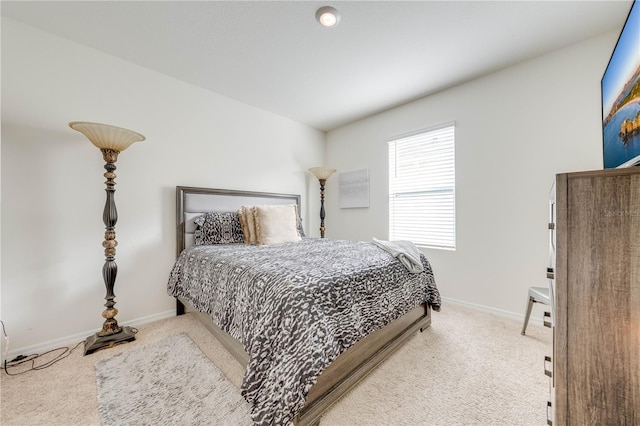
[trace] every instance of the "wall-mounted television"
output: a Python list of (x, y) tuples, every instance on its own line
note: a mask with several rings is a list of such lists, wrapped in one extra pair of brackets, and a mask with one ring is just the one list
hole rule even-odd
[(640, 0), (634, 0), (601, 82), (602, 95), (603, 135), (603, 152), (604, 168), (610, 168), (640, 166)]

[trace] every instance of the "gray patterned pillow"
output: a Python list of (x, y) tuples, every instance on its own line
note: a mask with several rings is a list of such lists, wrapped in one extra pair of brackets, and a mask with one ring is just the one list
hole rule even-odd
[(195, 219), (194, 221), (197, 227), (194, 234), (195, 240), (195, 245), (208, 245), (221, 244), (244, 243), (244, 237), (241, 226), (239, 215), (235, 212), (209, 212)]

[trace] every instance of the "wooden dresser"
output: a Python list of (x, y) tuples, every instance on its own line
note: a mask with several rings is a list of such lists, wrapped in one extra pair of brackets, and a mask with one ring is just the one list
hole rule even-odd
[(553, 409), (554, 425), (640, 426), (640, 167), (630, 169), (613, 169), (601, 171), (560, 174), (556, 176), (556, 225), (555, 298), (553, 374), (554, 396)]

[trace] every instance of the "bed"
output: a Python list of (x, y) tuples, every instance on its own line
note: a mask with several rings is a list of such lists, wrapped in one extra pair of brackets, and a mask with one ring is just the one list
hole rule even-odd
[[(176, 190), (177, 260), (170, 274), (168, 292), (177, 299), (177, 315), (192, 311), (246, 370), (241, 393), (251, 404), (255, 424), (318, 424), (324, 411), (388, 356), (414, 333), (430, 326), (432, 308), (439, 311), (440, 299), (428, 261), (421, 255), (425, 270), (418, 274), (411, 274), (390, 254), (368, 242), (352, 242), (304, 237), (295, 242), (265, 246), (245, 244), (195, 245), (198, 219), (211, 212), (235, 212), (243, 206), (295, 206), (299, 216), (301, 196), (295, 195), (178, 186)], [(376, 260), (361, 273), (361, 257)], [(390, 279), (377, 283), (382, 263)], [(390, 281), (404, 283), (397, 290)], [(303, 227), (298, 222), (298, 235), (303, 235)]]

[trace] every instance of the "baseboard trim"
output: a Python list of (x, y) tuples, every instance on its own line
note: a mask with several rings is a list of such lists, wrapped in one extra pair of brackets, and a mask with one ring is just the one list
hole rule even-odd
[[(38, 354), (57, 348), (74, 346), (79, 342), (83, 341), (89, 336), (99, 331), (99, 329), (95, 329), (73, 335), (67, 336), (37, 344), (12, 350), (7, 353), (7, 359), (12, 359), (19, 355)], [(443, 296), (442, 299), (445, 302), (496, 315), (502, 317), (509, 318), (520, 322), (524, 322), (524, 314), (520, 314), (483, 305)], [(120, 323), (120, 324), (134, 327), (175, 316), (175, 309), (163, 312)], [(530, 325), (534, 325), (543, 326), (542, 318), (532, 315), (529, 322)]]
[[(55, 349), (63, 347), (72, 347), (83, 341), (89, 336), (101, 330), (99, 328), (51, 340), (38, 344), (11, 350), (7, 353), (7, 360), (11, 360), (19, 355), (40, 354)], [(171, 317), (176, 315), (175, 309), (135, 319), (121, 323), (121, 325), (134, 327)]]
[[(461, 306), (480, 311), (515, 320), (519, 322), (523, 323), (525, 317), (524, 313), (520, 314), (487, 306), (452, 298), (441, 296), (442, 300), (445, 302)], [(529, 325), (543, 326), (543, 320), (542, 318), (532, 314), (529, 320)], [(523, 304), (523, 312), (527, 306)]]

